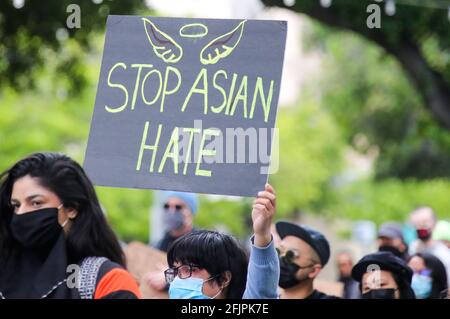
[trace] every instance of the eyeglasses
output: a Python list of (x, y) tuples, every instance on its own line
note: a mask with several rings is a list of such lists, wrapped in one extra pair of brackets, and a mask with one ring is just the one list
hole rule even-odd
[(186, 265), (182, 265), (178, 267), (170, 268), (164, 271), (165, 278), (166, 282), (170, 284), (177, 276), (181, 279), (185, 279), (190, 277), (192, 276), (192, 272), (198, 270), (200, 266), (193, 264), (188, 264)]
[(183, 209), (184, 207), (184, 206), (179, 204), (175, 205), (169, 205), (167, 202), (166, 205), (165, 203), (163, 207), (165, 210), (169, 210), (171, 208), (175, 208), (176, 211), (179, 211)]

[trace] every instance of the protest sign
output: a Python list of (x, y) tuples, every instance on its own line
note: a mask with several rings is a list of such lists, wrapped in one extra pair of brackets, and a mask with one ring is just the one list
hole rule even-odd
[(244, 196), (253, 196), (264, 188), (267, 178), (279, 94), (287, 27), (285, 21), (232, 20), (113, 16), (108, 17), (102, 65), (84, 166), (94, 184), (115, 187), (160, 189)]

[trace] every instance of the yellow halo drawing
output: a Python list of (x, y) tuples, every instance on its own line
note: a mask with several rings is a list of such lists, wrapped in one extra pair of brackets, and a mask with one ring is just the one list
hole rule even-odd
[[(193, 24), (188, 24), (181, 27), (179, 31), (179, 35), (182, 37), (191, 38), (199, 38), (203, 37), (208, 34), (208, 30), (207, 26), (201, 23), (191, 23)], [(202, 29), (197, 33), (192, 33), (197, 29)]]

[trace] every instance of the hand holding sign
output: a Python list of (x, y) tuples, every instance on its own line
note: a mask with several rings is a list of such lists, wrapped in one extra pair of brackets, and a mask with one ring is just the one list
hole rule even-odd
[(275, 192), (273, 188), (270, 184), (266, 184), (264, 191), (259, 192), (257, 198), (254, 200), (253, 205), (252, 215), (254, 234), (255, 234), (254, 243), (257, 247), (266, 247), (271, 241), (271, 226), (273, 218), (275, 214), (276, 208), (276, 199)]

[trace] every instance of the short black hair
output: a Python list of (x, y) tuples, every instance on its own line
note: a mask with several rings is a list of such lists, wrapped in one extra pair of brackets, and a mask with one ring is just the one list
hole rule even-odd
[(179, 238), (171, 244), (167, 253), (167, 259), (169, 267), (174, 267), (175, 263), (198, 265), (202, 269), (206, 269), (211, 276), (218, 275), (214, 280), (220, 285), (224, 280), (223, 274), (228, 270), (231, 274), (231, 280), (227, 288), (225, 297), (228, 299), (242, 299), (246, 284), (248, 261), (248, 257), (245, 251), (235, 238), (231, 236), (214, 231), (200, 230), (196, 230)]

